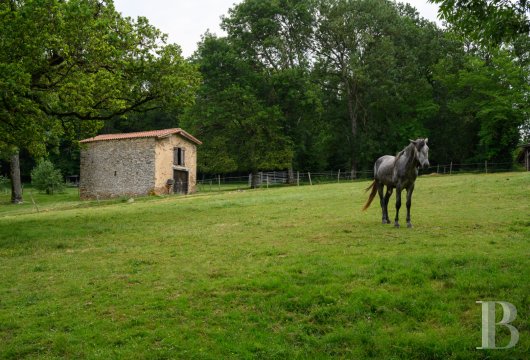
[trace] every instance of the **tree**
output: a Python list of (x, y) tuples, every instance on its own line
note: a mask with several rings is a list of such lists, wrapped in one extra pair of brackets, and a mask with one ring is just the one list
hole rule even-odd
[(463, 145), (460, 152), (467, 157), (461, 160), (476, 161), (491, 160), (495, 162), (512, 162), (512, 153), (518, 142), (520, 136), (519, 129), (528, 118), (530, 111), (528, 96), (530, 89), (525, 72), (513, 60), (510, 53), (504, 50), (498, 50), (488, 54), (487, 60), (470, 53), (466, 54), (461, 68), (456, 71), (450, 70), (452, 66), (449, 59), (440, 63), (436, 70), (436, 78), (447, 91), (447, 107), (452, 116), (461, 122), (461, 131), (455, 132), (455, 128), (447, 129), (453, 138), (460, 138)]
[(204, 81), (198, 92), (196, 103), (186, 116), (184, 122), (186, 127), (204, 141), (199, 154), (199, 169), (205, 173), (248, 171), (255, 175), (261, 169), (286, 169), (292, 161), (291, 143), (281, 128), (283, 118), (278, 106), (270, 106), (258, 98), (256, 94), (257, 81), (259, 74), (253, 71), (251, 65), (240, 56), (228, 39), (206, 34), (194, 59), (199, 65)]
[(447, 102), (446, 113), (463, 120), (459, 127), (468, 131), (460, 131), (453, 139), (461, 138), (464, 133), (473, 135), (466, 137), (468, 142), (459, 155), (470, 160), (494, 159), (508, 163), (512, 158), (511, 153), (518, 141), (522, 141), (530, 122), (528, 103), (530, 74), (530, 6), (526, 0), (431, 0), (440, 5), (439, 14), (452, 25), (452, 29), (471, 44), (456, 72), (447, 73), (455, 59), (443, 59), (436, 72)]
[[(122, 17), (114, 8), (112, 1), (82, 0), (35, 0), (17, 1), (11, 0), (0, 2), (0, 125), (0, 144), (12, 150), (12, 183), (20, 185), (20, 180), (16, 178), (17, 157), (18, 149), (25, 148), (35, 155), (43, 155), (46, 151), (46, 145), (62, 137), (76, 138), (94, 134), (104, 121), (129, 112), (142, 112), (155, 109), (182, 107), (192, 103), (200, 79), (196, 69), (182, 58), (179, 47), (175, 45), (165, 45), (165, 36), (141, 17), (136, 21)], [(21, 200), (21, 194), (15, 185), (14, 197)]]
[(215, 96), (210, 98), (207, 104), (199, 102), (196, 111), (201, 123), (195, 123), (195, 126), (191, 125), (195, 133), (204, 140), (207, 145), (201, 148), (200, 165), (204, 172), (222, 172), (249, 171), (253, 176), (252, 188), (258, 186), (256, 182), (258, 171), (264, 169), (284, 169), (289, 166), (292, 158), (289, 139), (282, 134), (280, 123), (282, 115), (277, 107), (266, 107), (254, 96), (251, 90), (232, 85)]
[(56, 169), (51, 161), (47, 160), (41, 160), (37, 165), (31, 172), (32, 185), (37, 189), (41, 191), (46, 192), (46, 194), (52, 195), (56, 192), (61, 192), (64, 188), (64, 181), (60, 170)]
[(498, 45), (502, 43), (509, 43), (521, 36), (528, 37), (530, 30), (530, 5), (527, 0), (429, 0), (430, 2), (440, 4), (439, 14), (459, 31), (467, 36), (472, 40), (485, 45)]
[(316, 34), (317, 64), (316, 71), (328, 97), (326, 112), (330, 112), (330, 107), (341, 106), (345, 109), (343, 115), (332, 109), (336, 142), (348, 144), (349, 154), (340, 153), (340, 158), (348, 158), (354, 176), (359, 167), (371, 168), (376, 155), (382, 151), (397, 150), (405, 137), (426, 136), (425, 121), (436, 113), (437, 109), (432, 97), (432, 77), (431, 68), (441, 54), (441, 31), (433, 24), (418, 17), (416, 11), (409, 6), (397, 5), (385, 0), (320, 0), (319, 7), (318, 30)]
[(311, 62), (312, 44), (316, 8), (314, 0), (246, 0), (229, 10), (229, 16), (223, 18), (222, 26), (234, 43), (243, 53), (245, 58), (252, 59), (270, 71), (297, 68), (308, 68)]
[(227, 33), (230, 41), (248, 63), (253, 64), (253, 70), (258, 81), (255, 86), (257, 97), (269, 106), (277, 106), (281, 111), (283, 120), (281, 126), (285, 135), (292, 141), (294, 155), (293, 162), (289, 167), (310, 168), (319, 162), (314, 155), (322, 152), (316, 149), (322, 126), (321, 117), (322, 109), (318, 84), (311, 77), (311, 71), (314, 61), (313, 33), (315, 28), (315, 1), (311, 0), (302, 1), (292, 0), (246, 0), (232, 8), (222, 22), (222, 27)]

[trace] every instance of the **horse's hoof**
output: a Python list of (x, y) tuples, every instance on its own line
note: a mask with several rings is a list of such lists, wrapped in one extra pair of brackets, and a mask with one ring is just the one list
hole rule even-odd
[(407, 227), (409, 228), (413, 228), (413, 225), (409, 222), (408, 224), (407, 222)]
[(398, 222), (395, 222), (394, 226), (396, 227), (394, 228), (399, 228), (400, 226)]

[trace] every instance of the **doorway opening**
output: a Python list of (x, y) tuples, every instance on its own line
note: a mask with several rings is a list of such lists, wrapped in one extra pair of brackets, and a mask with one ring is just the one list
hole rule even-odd
[(173, 192), (176, 194), (187, 194), (188, 192), (188, 171), (182, 170), (174, 170), (174, 174), (173, 178), (174, 178)]

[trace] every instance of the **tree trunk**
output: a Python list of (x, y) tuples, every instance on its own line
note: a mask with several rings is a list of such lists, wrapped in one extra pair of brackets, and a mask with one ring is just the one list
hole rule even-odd
[(291, 185), (296, 183), (296, 180), (294, 175), (294, 171), (292, 165), (291, 165), (288, 170), (287, 183)]
[(351, 170), (352, 178), (356, 178), (357, 166), (356, 152), (357, 130), (357, 126), (356, 101), (356, 96), (349, 81), (347, 79), (346, 83), (347, 95), (347, 100), (348, 112), (350, 120), (351, 128)]
[(22, 188), (20, 172), (20, 164), (19, 153), (18, 151), (13, 155), (12, 155), (10, 160), (10, 164), (11, 172), (10, 170), (11, 180), (11, 202), (14, 204), (20, 204), (23, 202), (22, 193)]
[(252, 170), (251, 185), (251, 189), (255, 189), (259, 187), (260, 179), (259, 180), (259, 175), (257, 170)]

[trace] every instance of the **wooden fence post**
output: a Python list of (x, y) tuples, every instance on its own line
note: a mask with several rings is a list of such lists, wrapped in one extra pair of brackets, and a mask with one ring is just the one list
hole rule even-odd
[(487, 175), (488, 172), (487, 159), (485, 162), (485, 171)]
[(453, 164), (451, 160), (450, 165), (450, 170), (449, 174), (452, 175), (452, 168)]
[(297, 186), (301, 185), (300, 184), (300, 174), (298, 170), (297, 172)]
[(34, 207), (35, 209), (36, 207), (37, 213), (39, 213), (39, 209), (32, 195), (32, 190), (30, 193), (30, 197)]
[(312, 184), (312, 182), (310, 172), (308, 172), (308, 176), (310, 184), (311, 186)]
[(337, 178), (337, 182), (340, 183), (340, 170), (339, 168)]

